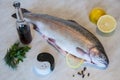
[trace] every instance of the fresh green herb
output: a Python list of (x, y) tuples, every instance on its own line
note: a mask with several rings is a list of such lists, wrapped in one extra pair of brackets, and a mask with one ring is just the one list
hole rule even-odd
[(26, 56), (25, 57), (26, 52), (28, 52), (30, 48), (31, 47), (25, 46), (20, 46), (20, 43), (14, 43), (8, 51), (7, 49), (7, 53), (4, 58), (4, 59), (7, 65), (9, 65), (11, 68), (16, 69), (18, 64), (19, 64), (20, 61), (23, 62), (23, 60)]

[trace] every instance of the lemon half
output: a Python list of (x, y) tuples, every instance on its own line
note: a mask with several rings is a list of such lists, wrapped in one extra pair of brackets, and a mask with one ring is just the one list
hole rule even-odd
[(96, 24), (97, 24), (98, 19), (102, 16), (106, 14), (106, 12), (101, 8), (93, 8), (90, 12), (89, 17), (90, 21)]
[(66, 61), (68, 66), (71, 68), (75, 69), (80, 67), (84, 62), (84, 60), (76, 57), (71, 54), (67, 54), (66, 57)]
[(115, 30), (116, 28), (117, 23), (114, 17), (113, 17), (109, 15), (104, 15), (100, 17), (97, 23), (98, 28), (101, 32), (105, 33), (109, 33)]

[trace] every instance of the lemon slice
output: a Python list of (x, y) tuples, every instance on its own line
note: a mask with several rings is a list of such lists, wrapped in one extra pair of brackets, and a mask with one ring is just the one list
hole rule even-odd
[(97, 23), (98, 28), (101, 32), (108, 33), (109, 33), (115, 30), (117, 23), (114, 17), (113, 17), (109, 15), (103, 15), (105, 16), (101, 16)]
[(80, 67), (84, 62), (84, 60), (76, 57), (71, 54), (67, 54), (66, 57), (66, 61), (68, 66), (71, 68), (75, 69)]
[(93, 8), (90, 12), (89, 17), (90, 21), (96, 24), (97, 24), (98, 19), (102, 16), (106, 14), (106, 13), (103, 9), (99, 8)]

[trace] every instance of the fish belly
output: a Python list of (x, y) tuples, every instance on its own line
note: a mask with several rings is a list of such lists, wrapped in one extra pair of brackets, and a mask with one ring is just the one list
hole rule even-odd
[(49, 22), (45, 23), (47, 22), (41, 21), (43, 22), (38, 22), (36, 23), (39, 29), (42, 34), (42, 35), (46, 36), (46, 39), (51, 39), (55, 41), (51, 43), (53, 46), (58, 46), (61, 50), (69, 53), (79, 58), (86, 59), (84, 60), (90, 61), (89, 55), (88, 57), (86, 54), (80, 53), (75, 49), (78, 47), (79, 47), (85, 51), (87, 52), (88, 50), (87, 44), (88, 46), (90, 42), (78, 32), (70, 28), (65, 25), (59, 23)]

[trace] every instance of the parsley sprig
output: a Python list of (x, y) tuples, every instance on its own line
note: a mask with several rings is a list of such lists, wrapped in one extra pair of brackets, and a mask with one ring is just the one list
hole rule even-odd
[(11, 47), (11, 49), (10, 47), (8, 51), (7, 49), (7, 53), (4, 58), (4, 59), (7, 65), (9, 65), (11, 68), (16, 69), (18, 64), (19, 64), (20, 61), (23, 62), (23, 60), (26, 56), (25, 57), (26, 52), (28, 52), (30, 48), (31, 47), (25, 46), (20, 46), (20, 43), (14, 43)]

